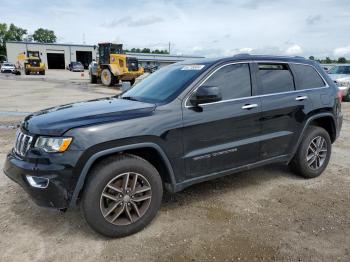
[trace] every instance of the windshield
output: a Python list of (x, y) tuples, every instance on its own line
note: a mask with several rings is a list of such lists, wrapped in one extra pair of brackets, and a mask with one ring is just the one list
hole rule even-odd
[(4, 63), (3, 66), (14, 66), (14, 64), (8, 63)]
[(337, 66), (333, 67), (333, 68), (329, 70), (329, 74), (350, 74), (350, 66)]
[(121, 97), (126, 99), (131, 98), (135, 100), (152, 103), (164, 103), (170, 101), (176, 97), (184, 88), (204, 70), (205, 65), (190, 65), (176, 64), (174, 65), (167, 66), (160, 69), (143, 80), (121, 96)]

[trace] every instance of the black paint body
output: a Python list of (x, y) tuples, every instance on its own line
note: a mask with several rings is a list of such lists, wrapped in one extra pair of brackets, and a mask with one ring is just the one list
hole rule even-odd
[[(342, 120), (339, 100), (337, 96), (337, 88), (324, 71), (315, 62), (299, 58), (242, 55), (223, 59), (196, 61), (195, 64), (206, 64), (206, 70), (186, 87), (180, 95), (169, 103), (157, 105), (121, 99), (115, 97), (71, 104), (44, 110), (26, 117), (21, 127), (23, 132), (34, 135), (34, 141), (39, 135), (50, 136), (66, 136), (73, 137), (73, 142), (65, 153), (47, 153), (31, 148), (23, 159), (12, 152), (8, 154), (4, 168), (5, 174), (23, 186), (39, 205), (60, 208), (65, 208), (76, 203), (90, 169), (94, 162), (108, 155), (130, 150), (147, 149), (155, 150), (166, 168), (162, 176), (168, 191), (176, 192), (192, 184), (239, 171), (274, 162), (289, 162), (295, 153), (305, 128), (315, 119), (327, 119), (332, 142), (339, 136)], [(217, 68), (225, 64), (242, 62), (249, 63), (252, 87), (252, 96), (245, 98), (192, 107), (189, 103), (188, 98), (201, 82)], [(327, 83), (327, 87), (288, 92), (268, 95), (262, 95), (262, 86), (257, 73), (259, 61), (274, 63), (288, 63), (293, 73), (293, 63), (312, 65)], [(29, 175), (50, 178), (49, 188), (43, 189), (31, 188), (24, 176)], [(249, 110), (241, 108), (249, 103), (259, 105)], [(307, 95), (309, 99), (296, 102), (295, 97)], [(298, 80), (295, 76), (296, 85)]]

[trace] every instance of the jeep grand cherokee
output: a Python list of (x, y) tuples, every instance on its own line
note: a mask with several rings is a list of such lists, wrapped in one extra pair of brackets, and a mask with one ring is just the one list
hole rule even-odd
[(297, 57), (283, 57), (238, 55), (229, 58), (196, 60), (174, 64), (160, 69), (120, 96), (70, 104), (47, 109), (27, 116), (19, 128), (13, 150), (7, 156), (4, 171), (6, 175), (21, 185), (38, 205), (60, 209), (80, 205), (86, 220), (93, 229), (106, 236), (117, 237), (129, 235), (142, 229), (154, 218), (161, 204), (163, 188), (171, 192), (177, 192), (193, 184), (272, 163), (282, 162), (290, 166), (293, 171), (306, 178), (318, 177), (325, 169), (330, 159), (332, 144), (338, 136), (342, 125), (341, 94), (333, 82), (316, 62)]

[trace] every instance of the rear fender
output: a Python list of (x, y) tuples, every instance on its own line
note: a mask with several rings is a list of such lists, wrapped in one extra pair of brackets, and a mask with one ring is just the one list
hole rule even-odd
[(333, 124), (335, 128), (337, 127), (335, 118), (333, 114), (331, 113), (321, 113), (312, 116), (308, 118), (303, 128), (296, 144), (293, 149), (291, 156), (288, 162), (289, 163), (293, 158), (304, 136), (307, 129), (310, 125), (313, 120), (324, 117), (331, 117), (333, 121)]

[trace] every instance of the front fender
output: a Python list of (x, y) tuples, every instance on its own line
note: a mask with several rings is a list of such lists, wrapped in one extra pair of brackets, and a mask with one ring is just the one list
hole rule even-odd
[(97, 159), (101, 158), (101, 157), (113, 154), (127, 150), (150, 147), (154, 149), (159, 153), (163, 160), (170, 176), (171, 184), (166, 185), (169, 191), (174, 191), (175, 189), (176, 182), (173, 169), (167, 156), (160, 146), (154, 143), (137, 143), (139, 144), (134, 144), (117, 147), (104, 150), (96, 153), (89, 157), (84, 166), (80, 174), (72, 196), (70, 203), (70, 207), (75, 207), (80, 193), (83, 188), (88, 173), (90, 169)]
[(120, 69), (117, 64), (110, 64), (108, 65), (110, 70), (114, 76), (118, 76), (122, 74), (121, 70)]

